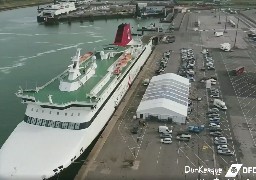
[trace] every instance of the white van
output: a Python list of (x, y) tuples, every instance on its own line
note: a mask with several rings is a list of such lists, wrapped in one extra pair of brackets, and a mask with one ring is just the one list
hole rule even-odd
[(219, 99), (214, 99), (213, 104), (215, 106), (223, 110), (227, 110), (227, 106), (225, 104), (225, 102), (224, 102)]
[(222, 32), (215, 32), (215, 36), (218, 37), (223, 36), (225, 34)]
[(172, 130), (169, 130), (167, 126), (159, 126), (158, 131), (159, 133), (170, 134), (172, 133)]
[(189, 134), (181, 134), (180, 137), (183, 138), (191, 139), (191, 135)]

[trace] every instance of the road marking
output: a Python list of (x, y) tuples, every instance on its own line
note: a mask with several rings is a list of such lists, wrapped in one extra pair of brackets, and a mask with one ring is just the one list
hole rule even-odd
[(197, 167), (190, 159), (181, 149), (180, 150), (184, 155), (190, 162), (194, 167)]
[(203, 139), (197, 134), (196, 135), (197, 137), (204, 141), (205, 144), (211, 149), (213, 148)]
[[(245, 108), (247, 106), (253, 101), (256, 99), (254, 98), (253, 97), (251, 101), (249, 101), (249, 103), (245, 104), (246, 105), (242, 108)], [(255, 91), (254, 90), (254, 92), (255, 92)], [(250, 95), (251, 95), (251, 94), (250, 93)]]
[(209, 149), (207, 148), (209, 147), (204, 145), (202, 149), (205, 150)]
[[(252, 89), (253, 88), (255, 88), (250, 86), (247, 90), (243, 91), (242, 93), (237, 96), (240, 96), (244, 94), (244, 93)], [(247, 95), (247, 97), (248, 97), (248, 96)]]
[[(207, 166), (205, 162), (195, 153), (193, 154)], [(193, 150), (195, 148), (191, 148), (187, 143), (185, 143), (187, 147), (188, 147)]]
[[(246, 114), (245, 114), (238, 98), (237, 99), (243, 114), (244, 118), (246, 122), (251, 136), (254, 146), (256, 146), (256, 143), (254, 138), (252, 134), (252, 132), (249, 127), (248, 121), (246, 117)], [(223, 63), (227, 71), (227, 68), (225, 63), (223, 59), (224, 59), (224, 58), (221, 52), (220, 53), (220, 54), (222, 58)], [(233, 84), (231, 80), (231, 83), (235, 92), (236, 96), (237, 94), (236, 89), (235, 89)], [(227, 72), (229, 77), (230, 80), (230, 76), (229, 72)]]
[(235, 80), (233, 83), (237, 83), (236, 82), (241, 80), (246, 77), (245, 75)]

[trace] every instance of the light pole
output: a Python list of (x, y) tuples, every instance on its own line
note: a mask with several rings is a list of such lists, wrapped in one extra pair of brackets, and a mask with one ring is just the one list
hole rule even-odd
[(233, 48), (237, 48), (236, 45), (237, 36), (238, 30), (238, 26), (240, 19), (238, 17), (237, 27), (236, 31), (234, 44)]
[(220, 14), (221, 12), (219, 8), (219, 19), (218, 24), (221, 24), (220, 18)]
[(226, 19), (225, 24), (224, 33), (227, 33), (226, 27), (227, 23), (227, 16), (226, 14)]

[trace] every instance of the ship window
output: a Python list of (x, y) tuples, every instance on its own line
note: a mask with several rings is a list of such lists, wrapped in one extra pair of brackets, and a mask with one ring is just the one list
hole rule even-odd
[(83, 147), (79, 150), (82, 152), (83, 152)]
[(36, 125), (37, 125), (41, 126), (42, 120), (43, 119), (37, 119)]
[(73, 113), (70, 115), (73, 116)]
[(53, 129), (55, 125), (55, 121), (49, 120), (48, 123), (48, 127), (53, 127)]
[(64, 165), (60, 166), (57, 168), (61, 169), (64, 167), (62, 166)]
[(52, 170), (56, 173), (58, 170), (59, 169), (56, 169)]
[(62, 129), (67, 129), (68, 127), (68, 122), (63, 122), (62, 125)]
[(37, 120), (36, 118), (32, 118), (31, 123), (31, 124), (35, 124)]
[(47, 120), (43, 119), (41, 126), (46, 126), (47, 122)]
[(57, 115), (59, 115), (59, 112), (57, 112)]
[(33, 108), (30, 110), (33, 111)]
[(75, 123), (69, 123), (68, 129), (69, 129), (73, 130), (75, 125)]
[(42, 110), (42, 113), (44, 113), (44, 110)]
[(60, 128), (61, 123), (62, 122), (59, 121), (55, 122), (55, 128)]
[(65, 116), (67, 116), (67, 113), (65, 113)]
[(51, 111), (48, 113), (51, 114)]
[(78, 116), (80, 116), (80, 113), (78, 113)]
[(81, 123), (75, 123), (75, 129), (78, 130), (79, 130), (80, 124)]
[(38, 112), (38, 109), (35, 111)]

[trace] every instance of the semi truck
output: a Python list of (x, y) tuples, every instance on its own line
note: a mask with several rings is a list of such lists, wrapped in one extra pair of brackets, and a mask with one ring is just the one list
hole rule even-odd
[(238, 76), (244, 73), (245, 71), (245, 67), (244, 66), (240, 66), (240, 67), (235, 68), (237, 69), (232, 70), (232, 74), (235, 76)]

